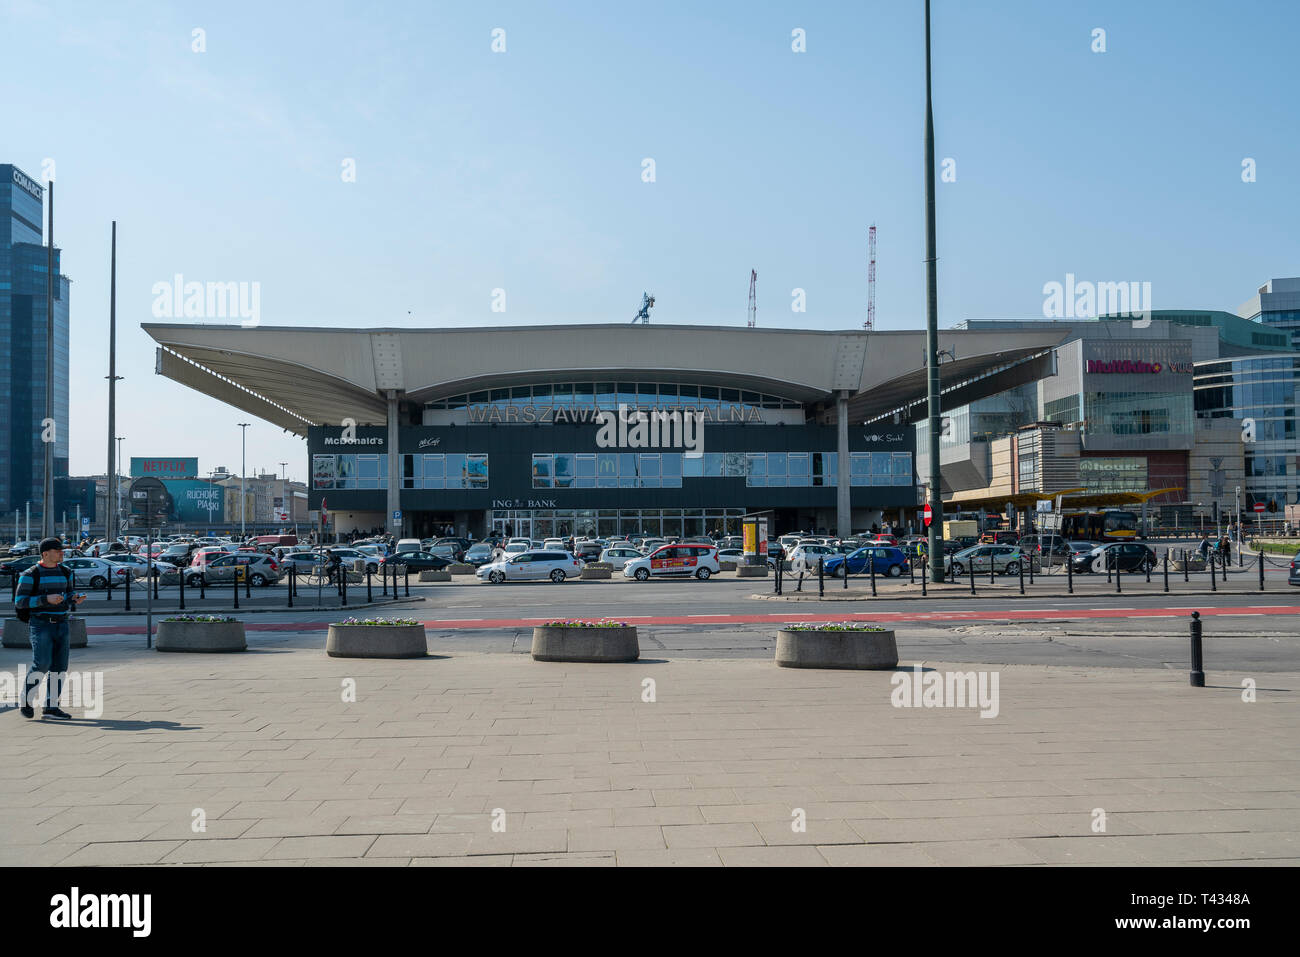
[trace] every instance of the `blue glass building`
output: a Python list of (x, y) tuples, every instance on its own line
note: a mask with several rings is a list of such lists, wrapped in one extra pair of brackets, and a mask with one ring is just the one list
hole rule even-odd
[[(43, 243), (43, 186), (14, 165), (0, 164), (0, 513), (25, 509), (29, 501), (35, 517), (42, 508), (44, 455), (41, 424), (45, 410), (47, 318), (48, 314), (47, 251)], [(54, 312), (54, 416), (55, 421), (54, 476), (68, 476), (69, 438), (69, 281), (60, 271), (60, 250), (53, 251), (56, 274)]]

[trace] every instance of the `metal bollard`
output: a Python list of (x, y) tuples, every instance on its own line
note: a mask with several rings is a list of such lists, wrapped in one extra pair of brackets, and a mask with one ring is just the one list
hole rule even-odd
[(796, 593), (801, 593), (803, 580), (804, 577), (803, 568), (801, 564), (796, 587)]
[(1216, 563), (1213, 553), (1210, 553), (1208, 557), (1207, 565), (1211, 580), (1212, 591), (1217, 591), (1216, 580), (1217, 576), (1217, 572), (1215, 567)]
[(1022, 560), (1018, 562), (1019, 580), (1019, 592), (1022, 596), (1025, 594), (1024, 571), (1024, 557), (1022, 554)]
[(1143, 562), (1146, 578), (1146, 582), (1150, 584), (1150, 577), (1152, 562), (1144, 555)]
[(819, 598), (824, 597), (824, 556), (819, 556), (818, 571), (818, 578)]
[(296, 577), (296, 565), (291, 565), (288, 570), (288, 574), (286, 582), (287, 598), (288, 609), (293, 607), (294, 590), (294, 585)]
[(995, 557), (991, 555), (990, 558), (990, 585), (995, 585), (995, 572), (996, 564)]
[(1264, 562), (1264, 553), (1260, 551), (1259, 558), (1259, 589), (1262, 593), (1265, 589)]
[(130, 591), (130, 587), (133, 574), (133, 569), (128, 569), (127, 573), (124, 577), (125, 581), (125, 602), (124, 611), (131, 611)]
[(1122, 578), (1122, 569), (1119, 562), (1118, 554), (1116, 554), (1114, 558), (1116, 593), (1118, 594), (1122, 593), (1122, 588), (1121, 584)]
[(186, 607), (184, 593), (184, 577), (183, 570), (181, 570), (178, 583), (179, 605), (179, 610), (185, 610)]
[(909, 583), (913, 585), (915, 584), (915, 567), (913, 562), (909, 560)]
[(1189, 583), (1189, 557), (1187, 549), (1182, 549), (1184, 577), (1185, 583)]
[(161, 575), (156, 570), (156, 566), (154, 566), (154, 570), (151, 576), (152, 580), (153, 593), (153, 597), (156, 602), (159, 598), (159, 583)]
[(367, 603), (373, 602), (372, 587), (372, 577), (371, 566), (367, 564), (366, 578), (367, 596)]
[(1110, 584), (1111, 580), (1111, 554), (1108, 550), (1106, 553), (1106, 562), (1105, 562), (1107, 574), (1107, 583)]
[[(1029, 564), (1029, 579), (1031, 587), (1034, 583), (1033, 556), (1031, 552), (1028, 556), (1027, 560)], [(1050, 569), (1050, 551), (1048, 559)]]
[(847, 553), (845, 555), (841, 566), (843, 573), (843, 579), (842, 590), (847, 590), (849, 581), (850, 569)]
[(974, 576), (974, 563), (973, 556), (968, 566), (971, 596), (976, 594)]
[(1067, 586), (1069, 594), (1073, 594), (1073, 585), (1072, 581), (1073, 577), (1073, 555), (1072, 553), (1066, 561), (1067, 573)]
[[(234, 609), (239, 609), (239, 579), (237, 578), (232, 582), (232, 586)], [(237, 567), (236, 572), (237, 576), (243, 570)]]
[(340, 564), (340, 594), (342, 607), (347, 605), (347, 575), (348, 573), (346, 565)]
[(1191, 687), (1205, 687), (1205, 678), (1203, 668), (1202, 626), (1199, 612), (1193, 611), (1190, 626), (1190, 646), (1191, 662), (1190, 683)]
[(245, 587), (245, 597), (251, 599), (251, 579), (248, 566), (241, 566), (241, 571)]
[(924, 598), (927, 594), (928, 561), (922, 565), (921, 587), (923, 596)]
[(201, 571), (200, 576), (200, 599), (205, 601), (206, 593), (205, 595), (206, 583), (206, 576)]
[(404, 596), (408, 598), (410, 594), (409, 587), (409, 566), (403, 564), (404, 592)]
[(1169, 593), (1169, 549), (1166, 549), (1164, 556), (1163, 568), (1164, 582), (1164, 592)]
[(1222, 581), (1226, 586), (1227, 580), (1226, 570), (1229, 563), (1229, 556), (1225, 553), (1222, 557), (1221, 567), (1222, 573)]
[(876, 575), (874, 565), (874, 553), (869, 556), (872, 596), (877, 598), (877, 592)]

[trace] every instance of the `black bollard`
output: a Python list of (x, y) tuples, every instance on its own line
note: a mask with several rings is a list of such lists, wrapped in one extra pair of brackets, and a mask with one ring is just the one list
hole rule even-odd
[(386, 598), (388, 595), (388, 566), (386, 563), (380, 567), (381, 577), (381, 595)]
[(1189, 583), (1189, 555), (1187, 549), (1182, 549), (1184, 572), (1184, 577), (1185, 583)]
[(125, 576), (125, 600), (124, 611), (131, 611), (130, 591), (130, 587), (133, 575), (133, 569), (129, 567)]
[[(1031, 587), (1034, 583), (1033, 554), (1031, 553), (1026, 557), (1029, 564), (1029, 580)], [(1049, 553), (1049, 568), (1050, 566), (1050, 551)]]
[[(232, 582), (233, 587), (232, 587), (234, 606), (235, 610), (239, 608), (239, 582), (238, 577)], [(236, 576), (242, 570), (238, 568), (236, 570)]]
[(1116, 553), (1114, 558), (1115, 570), (1115, 575), (1116, 593), (1118, 594), (1122, 593), (1121, 580), (1122, 582), (1122, 569), (1120, 566), (1118, 553)]
[(1169, 549), (1167, 548), (1164, 555), (1163, 567), (1164, 583), (1164, 592), (1169, 593)]
[[(112, 599), (113, 577), (111, 574), (108, 578), (106, 597), (108, 602), (111, 603)], [(16, 584), (16, 576), (14, 580)]]
[(1111, 580), (1111, 554), (1109, 550), (1104, 553), (1106, 557), (1107, 583), (1110, 584)]
[(339, 567), (340, 579), (340, 593), (342, 606), (347, 606), (347, 567), (341, 563)]
[(913, 561), (909, 560), (909, 583), (913, 585), (915, 584), (915, 567)]
[(1146, 578), (1146, 582), (1150, 584), (1150, 577), (1152, 562), (1144, 555), (1143, 562)]
[(179, 603), (179, 609), (183, 611), (187, 607), (185, 606), (184, 587), (184, 577), (183, 570), (181, 570), (178, 583)]
[(1203, 668), (1202, 625), (1199, 612), (1193, 611), (1190, 626), (1190, 644), (1191, 662), (1190, 683), (1191, 687), (1205, 687), (1205, 678)]
[(922, 565), (921, 587), (923, 596), (924, 598), (927, 594), (928, 561)]
[(287, 601), (288, 608), (293, 608), (294, 588), (294, 580), (296, 577), (296, 565), (291, 565), (288, 569), (286, 581)]
[(973, 555), (969, 562), (968, 569), (971, 595), (975, 595), (974, 564)]
[(159, 598), (158, 590), (159, 588), (159, 582), (161, 575), (156, 570), (156, 565), (155, 568), (152, 572), (151, 577), (152, 577), (153, 597), (156, 602)]
[(1211, 579), (1212, 591), (1217, 591), (1216, 581), (1217, 577), (1216, 564), (1214, 555), (1211, 552), (1208, 557), (1207, 564)]
[(409, 566), (403, 564), (404, 594), (405, 597), (409, 597), (410, 593), (409, 588)]
[(871, 553), (869, 557), (870, 567), (870, 574), (872, 594), (873, 598), (877, 596), (877, 591), (876, 576), (874, 564), (874, 553)]
[(1067, 574), (1067, 586), (1069, 594), (1073, 594), (1073, 586), (1072, 582), (1073, 574), (1073, 552), (1066, 560)]
[(990, 585), (995, 585), (995, 575), (996, 561), (994, 555), (990, 555)]
[(850, 568), (848, 560), (848, 556), (847, 553), (844, 557), (841, 567), (843, 574), (843, 579), (842, 590), (847, 590), (849, 582)]
[(1226, 570), (1229, 563), (1229, 557), (1226, 552), (1222, 556), (1221, 564), (1222, 576), (1222, 582), (1226, 585), (1227, 581)]
[(373, 601), (372, 588), (372, 575), (371, 566), (367, 564), (366, 580), (367, 596), (367, 603), (371, 603)]
[(803, 580), (804, 576), (802, 565), (801, 566), (798, 577), (796, 588), (796, 593), (801, 593), (802, 585)]
[(249, 573), (249, 566), (241, 566), (241, 571), (245, 587), (245, 598), (251, 598), (251, 576)]
[(205, 590), (206, 588), (206, 575), (201, 572), (200, 575), (200, 599), (204, 600), (206, 596)]
[(819, 598), (824, 597), (824, 556), (819, 556), (818, 571), (818, 578)]
[(1262, 593), (1265, 589), (1264, 564), (1264, 553), (1261, 551), (1259, 555), (1259, 589)]
[(1022, 552), (1021, 561), (1016, 564), (1018, 564), (1019, 578), (1019, 594), (1025, 595), (1024, 568), (1025, 555)]

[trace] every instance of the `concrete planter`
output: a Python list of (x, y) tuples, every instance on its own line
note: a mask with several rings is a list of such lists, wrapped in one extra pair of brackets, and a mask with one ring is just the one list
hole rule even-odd
[(780, 630), (774, 655), (776, 664), (781, 667), (802, 668), (875, 670), (895, 668), (899, 661), (894, 631), (802, 631)]
[(1190, 557), (1185, 564), (1182, 559), (1172, 559), (1170, 565), (1171, 569), (1175, 571), (1184, 571), (1184, 563), (1188, 572), (1197, 571), (1203, 572), (1206, 568), (1206, 560), (1199, 556)]
[(424, 570), (419, 573), (419, 582), (447, 582), (451, 581), (451, 572), (446, 569), (442, 570)]
[(358, 625), (330, 624), (327, 637), (326, 652), (330, 657), (364, 658), (413, 658), (427, 656), (427, 649), (424, 625), (419, 624), (411, 625)]
[(640, 658), (636, 626), (601, 628), (535, 626), (533, 634), (531, 653), (534, 660), (558, 662), (631, 662)]
[(161, 652), (184, 652), (207, 653), (241, 652), (247, 650), (244, 623), (240, 621), (226, 622), (190, 622), (165, 620), (159, 622), (155, 638), (155, 648)]
[[(4, 620), (2, 646), (6, 648), (31, 648), (29, 623), (13, 618)], [(69, 642), (69, 648), (87, 648), (87, 639), (86, 622), (84, 618), (73, 617), (68, 620), (70, 625)]]
[(595, 567), (587, 566), (581, 569), (580, 580), (607, 580), (611, 578), (612, 570), (607, 567)]
[(451, 575), (473, 575), (478, 570), (473, 566), (462, 563), (453, 563), (443, 570)]
[(769, 568), (765, 565), (740, 565), (736, 566), (736, 571), (737, 577), (767, 577)]
[(737, 562), (725, 560), (719, 560), (719, 568), (720, 572), (728, 572), (735, 571), (738, 566)]

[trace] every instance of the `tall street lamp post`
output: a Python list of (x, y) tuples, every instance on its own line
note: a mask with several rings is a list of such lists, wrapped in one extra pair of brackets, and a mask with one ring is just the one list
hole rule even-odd
[(246, 430), (252, 423), (237, 423), (241, 429), (241, 483), (240, 487), (241, 493), (241, 541), (246, 537), (246, 494), (245, 490), (246, 472)]
[(940, 452), (940, 406), (937, 313), (937, 256), (934, 181), (934, 136), (931, 79), (930, 0), (925, 0), (925, 78), (926, 98), (924, 145), (925, 149), (925, 172), (927, 309), (927, 332), (926, 339), (929, 463), (929, 502), (932, 513), (932, 521), (928, 531), (928, 557), (931, 564), (931, 581), (942, 581), (944, 576), (942, 542), (943, 515)]

